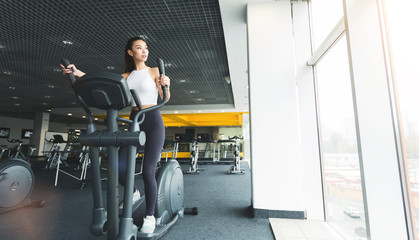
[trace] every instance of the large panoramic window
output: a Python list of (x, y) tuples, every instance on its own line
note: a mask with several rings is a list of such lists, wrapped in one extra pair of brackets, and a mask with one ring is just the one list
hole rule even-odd
[(321, 148), (323, 172), (323, 179), (327, 221), (342, 235), (347, 239), (354, 239), (366, 237), (365, 220), (361, 179), (359, 164), (353, 105), (348, 59), (346, 39), (342, 37), (338, 42), (323, 58), (316, 66), (316, 72), (317, 94), (319, 109), (319, 118), (321, 134)]
[(395, 93), (395, 98), (399, 111), (398, 115), (400, 127), (400, 136), (403, 156), (402, 160), (407, 168), (406, 174), (407, 180), (406, 188), (409, 193), (408, 205), (411, 212), (412, 219), (412, 223), (416, 237), (418, 240), (419, 224), (419, 109), (418, 105), (419, 101), (419, 69), (417, 63), (417, 58), (419, 55), (419, 30), (413, 27), (413, 23), (418, 22), (419, 18), (417, 11), (419, 4), (418, 0), (411, 0), (405, 1), (401, 4), (396, 1), (389, 1), (384, 1), (385, 16), (387, 21), (388, 38), (391, 51), (390, 56)]
[[(326, 221), (346, 239), (366, 239), (367, 237), (363, 199), (363, 193), (357, 143), (350, 72), (346, 39), (336, 27), (343, 16), (343, 8), (342, 1), (328, 0), (310, 0), (312, 24), (313, 42), (315, 55), (323, 57), (313, 60), (315, 64), (318, 107), (318, 112), (320, 135), (325, 208)], [(325, 43), (330, 45), (317, 48)], [(327, 39), (334, 35), (337, 39)], [(323, 53), (318, 51), (328, 51)]]

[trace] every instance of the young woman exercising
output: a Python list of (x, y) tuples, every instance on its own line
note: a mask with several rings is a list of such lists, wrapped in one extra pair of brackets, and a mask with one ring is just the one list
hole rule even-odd
[[(149, 52), (146, 41), (143, 38), (135, 37), (128, 40), (125, 47), (125, 73), (121, 74), (126, 79), (130, 89), (135, 89), (139, 96), (143, 109), (156, 105), (158, 95), (163, 99), (162, 85), (167, 85), (167, 102), (170, 97), (170, 79), (166, 76), (161, 76), (157, 67), (153, 68), (148, 68), (145, 62), (148, 58)], [(156, 109), (146, 113), (144, 122), (140, 125), (140, 129), (146, 133), (147, 139), (144, 152), (143, 169), (143, 176), (145, 189), (146, 203), (146, 216), (140, 231), (146, 233), (152, 233), (155, 228), (155, 222), (154, 213), (157, 197), (157, 184), (155, 176), (156, 167), (161, 155), (161, 150), (163, 147), (165, 135), (165, 129), (160, 112)], [(119, 181), (121, 185), (125, 185), (128, 147), (121, 147), (119, 151)], [(63, 73), (68, 74), (73, 72), (76, 77), (83, 77), (85, 73), (77, 69), (74, 64), (70, 64), (66, 69), (62, 64), (61, 66)], [(133, 189), (134, 193), (133, 198), (133, 204), (140, 199), (140, 194), (137, 189)], [(131, 112), (130, 119), (132, 119), (139, 110), (134, 103)], [(122, 202), (119, 207), (122, 208)]]

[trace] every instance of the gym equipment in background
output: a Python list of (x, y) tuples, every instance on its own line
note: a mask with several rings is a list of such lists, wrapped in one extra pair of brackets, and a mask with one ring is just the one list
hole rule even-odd
[(0, 213), (2, 213), (20, 208), (29, 206), (32, 207), (43, 207), (46, 203), (43, 201), (32, 201), (29, 197), (33, 189), (35, 183), (33, 171), (29, 162), (29, 158), (35, 149), (30, 149), (28, 155), (23, 154), (22, 149), (22, 141), (16, 139), (8, 140), (10, 143), (17, 143), (16, 152), (6, 159), (0, 161)]
[(234, 136), (234, 137), (229, 138), (229, 140), (234, 140), (234, 165), (230, 167), (229, 171), (228, 172), (229, 174), (233, 174), (238, 173), (245, 174), (245, 169), (243, 168), (241, 168), (240, 164), (241, 160), (239, 148), (240, 144), (240, 140), (244, 139), (242, 138), (244, 137), (239, 138), (241, 137)]
[(191, 159), (190, 166), (189, 170), (184, 171), (184, 173), (189, 174), (198, 174), (205, 169), (198, 168), (199, 150), (199, 141), (198, 143), (197, 139), (194, 139), (192, 143)]

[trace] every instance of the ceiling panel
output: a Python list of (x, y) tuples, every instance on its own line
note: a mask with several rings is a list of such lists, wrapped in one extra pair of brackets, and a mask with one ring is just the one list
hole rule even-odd
[(35, 1), (13, 0), (0, 0), (0, 7), (0, 102), (0, 114), (28, 113), (45, 110), (49, 108), (71, 108), (78, 107), (74, 94), (66, 78), (61, 73), (58, 66), (61, 58), (67, 58), (79, 68), (86, 72), (97, 71), (107, 71), (117, 73), (124, 73), (123, 53), (126, 40), (134, 36), (142, 36), (147, 39), (150, 51), (150, 60), (146, 63), (151, 67), (155, 66), (155, 59), (159, 57), (165, 60), (167, 75), (172, 79), (170, 105), (183, 105), (234, 104), (231, 83), (225, 80), (230, 76), (226, 53), (226, 48), (218, 0), (181, 1), (177, 0), (90, 0), (77, 0), (69, 2), (50, 0)]

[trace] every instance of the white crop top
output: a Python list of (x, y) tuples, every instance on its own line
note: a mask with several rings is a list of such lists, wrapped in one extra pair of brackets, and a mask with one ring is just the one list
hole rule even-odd
[[(151, 77), (149, 71), (149, 67), (139, 70), (133, 70), (128, 77), (127, 81), (129, 89), (133, 89), (136, 90), (142, 105), (153, 105), (157, 104), (158, 89), (156, 83)], [(135, 101), (133, 101), (131, 106), (136, 106)]]

